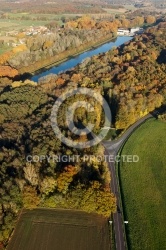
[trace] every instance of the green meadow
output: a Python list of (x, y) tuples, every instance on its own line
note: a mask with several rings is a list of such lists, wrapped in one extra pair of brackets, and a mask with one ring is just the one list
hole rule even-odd
[(166, 123), (154, 119), (150, 119), (138, 128), (128, 140), (122, 151), (123, 155), (139, 155), (139, 162), (135, 163), (131, 163), (121, 162), (119, 169), (119, 174), (121, 186), (124, 212), (125, 219), (129, 222), (126, 227), (129, 249), (136, 250), (162, 250), (166, 249), (166, 239), (165, 235), (166, 225), (166, 186), (165, 182), (166, 178)]

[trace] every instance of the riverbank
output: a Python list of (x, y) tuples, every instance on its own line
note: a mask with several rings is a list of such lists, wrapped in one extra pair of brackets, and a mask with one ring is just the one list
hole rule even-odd
[(36, 72), (46, 68), (50, 68), (51, 66), (55, 66), (63, 62), (67, 61), (70, 57), (74, 57), (79, 55), (94, 48), (96, 48), (101, 45), (113, 40), (117, 38), (117, 36), (112, 36), (112, 34), (109, 35), (104, 37), (104, 38), (94, 42), (95, 43), (90, 42), (80, 46), (80, 47), (68, 50), (58, 54), (52, 57), (48, 57), (47, 59), (43, 59), (42, 61), (35, 62), (34, 64), (24, 67), (23, 66), (20, 70), (19, 68), (19, 74), (22, 75), (26, 73), (34, 74)]

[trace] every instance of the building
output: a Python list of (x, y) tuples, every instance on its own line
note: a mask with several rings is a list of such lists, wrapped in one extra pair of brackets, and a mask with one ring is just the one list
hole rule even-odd
[(135, 33), (139, 31), (141, 29), (138, 27), (134, 28), (131, 28), (130, 31), (131, 33)]
[(119, 28), (117, 32), (118, 35), (123, 35), (121, 36), (128, 35), (129, 35), (130, 32), (129, 29), (121, 28)]
[(135, 34), (139, 34), (143, 33), (144, 29), (142, 28), (137, 27), (135, 28), (128, 28), (130, 29), (124, 28), (119, 28), (117, 32), (117, 35), (122, 36), (134, 36)]

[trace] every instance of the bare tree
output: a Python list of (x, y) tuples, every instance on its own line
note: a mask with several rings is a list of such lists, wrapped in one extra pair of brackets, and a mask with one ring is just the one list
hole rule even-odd
[(31, 185), (36, 186), (38, 184), (38, 180), (39, 178), (37, 173), (36, 172), (35, 168), (31, 163), (27, 163), (26, 166), (25, 168), (24, 166), (24, 173), (25, 179), (29, 181), (31, 184)]

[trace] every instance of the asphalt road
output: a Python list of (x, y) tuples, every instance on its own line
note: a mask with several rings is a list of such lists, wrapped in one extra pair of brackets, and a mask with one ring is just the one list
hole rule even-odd
[[(113, 214), (113, 224), (115, 236), (116, 249), (119, 250), (126, 250), (127, 248), (126, 242), (125, 240), (124, 223), (122, 215), (122, 206), (121, 208), (119, 193), (120, 195), (119, 184), (119, 180), (116, 175), (115, 165), (115, 161), (109, 161), (107, 156), (106, 158), (108, 161), (109, 168), (111, 173), (111, 190), (115, 195), (117, 199), (117, 212)], [(114, 141), (109, 140), (107, 141), (103, 141), (102, 144), (104, 145), (105, 149), (105, 155), (109, 155), (113, 158), (116, 157), (120, 149), (125, 143), (126, 141), (134, 131), (135, 130), (143, 123), (148, 119), (153, 117), (153, 115), (152, 114), (148, 114), (139, 120), (127, 129), (123, 135), (118, 139)]]

